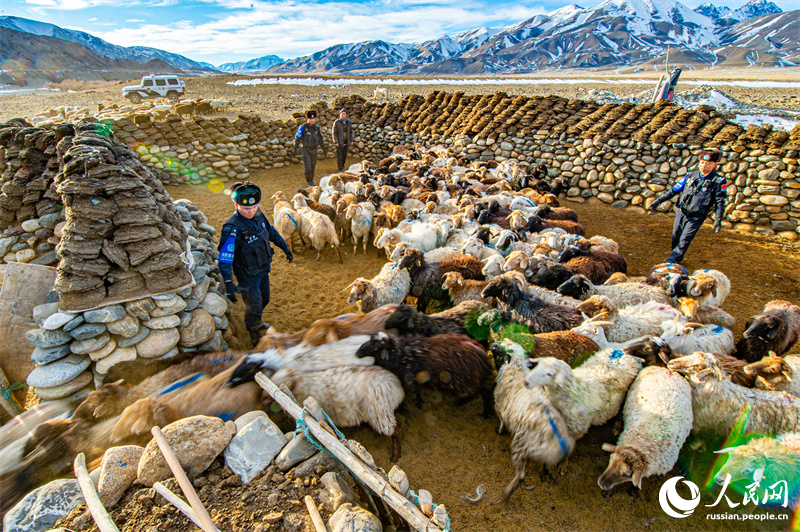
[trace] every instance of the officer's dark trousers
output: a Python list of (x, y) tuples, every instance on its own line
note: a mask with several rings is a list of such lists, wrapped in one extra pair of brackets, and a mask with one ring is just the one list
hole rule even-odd
[(681, 262), (692, 241), (702, 225), (706, 218), (706, 215), (688, 215), (679, 209), (674, 222), (672, 238), (672, 250), (666, 262), (677, 263)]
[(305, 172), (305, 179), (306, 183), (313, 183), (314, 181), (315, 168), (317, 161), (317, 153), (316, 149), (312, 149), (302, 148), (302, 156)]
[(337, 146), (336, 149), (337, 168), (339, 172), (344, 171), (346, 158), (348, 151), (348, 146)]
[(263, 275), (252, 277), (245, 280), (239, 280), (239, 287), (242, 298), (245, 305), (245, 325), (247, 330), (251, 332), (256, 331), (262, 328), (262, 315), (264, 309), (270, 301), (270, 292), (269, 273), (264, 273)]

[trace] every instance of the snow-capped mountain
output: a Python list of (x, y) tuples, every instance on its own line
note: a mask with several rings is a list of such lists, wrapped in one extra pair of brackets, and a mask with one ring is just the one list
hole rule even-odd
[(243, 73), (247, 73), (264, 71), (276, 65), (283, 63), (285, 60), (276, 55), (269, 55), (246, 61), (229, 63), (225, 63), (215, 68), (220, 71), (224, 72)]
[(154, 48), (138, 46), (126, 47), (115, 45), (85, 32), (65, 29), (55, 25), (14, 16), (0, 16), (0, 26), (25, 33), (56, 38), (65, 41), (78, 43), (98, 53), (111, 58), (129, 60), (144, 63), (153, 60), (160, 60), (175, 68), (186, 71), (211, 71), (216, 70), (214, 66), (208, 63), (202, 63), (191, 60), (181, 55)]
[[(795, 20), (800, 11), (774, 15), (779, 8), (767, 0), (754, 0), (735, 11), (708, 3), (693, 10), (676, 0), (606, 0), (595, 7), (586, 8), (573, 4), (544, 15), (539, 15), (505, 28), (495, 29), (483, 28), (421, 43), (396, 45), (380, 41), (337, 45), (312, 55), (288, 61), (270, 70), (277, 73), (303, 72), (437, 74), (525, 73), (545, 68), (623, 67), (662, 62), (669, 46), (674, 62), (696, 66), (717, 65), (727, 61), (729, 66), (746, 66), (757, 63), (762, 64), (787, 65), (794, 63), (800, 51)], [(759, 50), (758, 55), (748, 48), (748, 41)], [(750, 17), (737, 24), (736, 17)], [(770, 14), (749, 15), (764, 11)]]
[(693, 10), (710, 18), (720, 25), (728, 25), (755, 17), (774, 14), (782, 12), (781, 8), (769, 0), (750, 0), (747, 4), (735, 10), (732, 10), (725, 6), (716, 6), (709, 2), (702, 4)]

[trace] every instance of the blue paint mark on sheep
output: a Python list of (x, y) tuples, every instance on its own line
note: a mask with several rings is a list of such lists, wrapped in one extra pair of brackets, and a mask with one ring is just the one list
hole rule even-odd
[(292, 221), (295, 227), (299, 226), (298, 225), (297, 221), (289, 214), (287, 212), (287, 217)]
[(724, 330), (722, 326), (716, 325), (712, 330), (715, 334), (719, 334), (723, 332), (723, 330)]
[(223, 422), (226, 422), (233, 419), (235, 412), (224, 412), (217, 415)]
[(544, 407), (544, 411), (548, 418), (548, 422), (551, 429), (559, 444), (560, 448), (565, 457), (568, 454), (569, 450), (566, 442), (557, 427), (550, 413), (548, 408)]
[(213, 360), (211, 364), (225, 364), (234, 360), (234, 356), (232, 356), (222, 359), (218, 358)]
[(203, 373), (198, 373), (185, 379), (174, 383), (165, 389), (160, 392), (156, 395), (157, 397), (165, 395), (191, 383), (200, 378), (205, 374)]
[(615, 360), (620, 358), (624, 355), (623, 351), (614, 349), (609, 357), (611, 360)]

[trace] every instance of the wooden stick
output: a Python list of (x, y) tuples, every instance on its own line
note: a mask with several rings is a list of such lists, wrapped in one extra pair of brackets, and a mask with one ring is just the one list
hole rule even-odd
[[(13, 392), (9, 392), (9, 399), (4, 398), (6, 394), (0, 393), (0, 405), (7, 411), (9, 415), (14, 416), (20, 415), (22, 411), (22, 407), (17, 400)], [(0, 388), (8, 389), (11, 385), (1, 367), (0, 369)]]
[(219, 532), (201, 502), (182, 467), (176, 457), (159, 427), (154, 426), (151, 431), (166, 461), (176, 478), (183, 492), (201, 524), (200, 528), (206, 532)]
[[(366, 485), (383, 499), (416, 530), (426, 532), (440, 532), (439, 528), (432, 523), (407, 499), (395, 491), (386, 479), (382, 478), (369, 468), (335, 437), (323, 429), (311, 416), (306, 416), (305, 422), (311, 432), (317, 439), (321, 443), (356, 476)], [(295, 419), (299, 419), (302, 414), (302, 409), (279, 390), (277, 386), (260, 371), (255, 378), (256, 382), (278, 402), (285, 411)]]
[(177, 495), (172, 492), (162, 484), (160, 482), (156, 482), (153, 486), (156, 492), (173, 505), (195, 524), (198, 528), (202, 529), (203, 527), (192, 508)]
[(74, 460), (74, 471), (83, 495), (84, 500), (100, 532), (119, 532), (119, 530), (108, 514), (105, 508), (100, 500), (93, 482), (89, 475), (85, 462), (85, 457), (83, 453), (79, 453)]
[(311, 518), (313, 524), (317, 532), (328, 532), (328, 529), (325, 524), (320, 514), (312, 497), (307, 495), (303, 498)]

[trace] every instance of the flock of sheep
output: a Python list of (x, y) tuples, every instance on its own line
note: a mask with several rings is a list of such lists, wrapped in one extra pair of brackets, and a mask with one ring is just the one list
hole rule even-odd
[[(563, 468), (578, 439), (593, 425), (602, 425), (622, 410), (623, 430), (616, 445), (603, 445), (612, 457), (598, 483), (604, 491), (627, 481), (640, 488), (643, 478), (670, 472), (691, 430), (714, 441), (727, 435), (745, 410), (750, 414), (741, 430), (746, 444), (722, 450), (729, 458), (717, 477), (747, 478), (762, 463), (761, 478), (786, 478), (796, 492), (800, 451), (795, 433), (800, 431), (800, 388), (791, 378), (800, 365), (800, 356), (787, 354), (800, 335), (800, 307), (785, 301), (772, 301), (750, 321), (737, 343), (732, 332), (736, 319), (720, 308), (731, 289), (729, 279), (717, 269), (688, 272), (676, 264), (656, 264), (646, 277), (630, 278), (616, 242), (598, 235), (587, 239), (574, 211), (558, 205), (557, 195), (564, 183), (547, 175), (547, 168), (508, 163), (460, 161), (445, 150), (403, 147), (377, 165), (363, 163), (322, 179), (319, 186), (297, 193), (290, 203), (280, 191), (274, 195), (274, 224), (292, 247), (298, 238), (317, 250), (317, 260), (325, 247), (337, 249), (348, 237), (366, 253), (368, 240), (390, 260), (373, 279), (357, 278), (345, 290), (359, 312), (316, 322), (310, 329), (290, 334), (271, 332), (234, 372), (236, 383), (251, 381), (258, 371), (266, 371), (302, 399), (313, 394), (338, 426), (352, 426), (366, 421), (379, 433), (395, 436), (395, 460), (401, 450), (394, 412), (405, 396), (420, 402), (419, 388), (448, 391), (465, 398), (482, 396), (485, 416), (495, 410), (503, 427), (513, 435), (511, 451), (515, 474), (500, 500), (504, 504), (524, 477), (527, 461)], [(426, 315), (434, 305), (450, 309)], [(416, 308), (403, 304), (409, 296), (416, 299)], [(779, 451), (785, 459), (771, 461)]]

